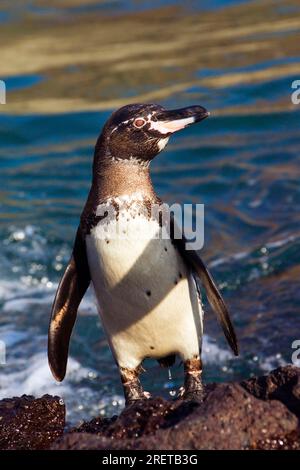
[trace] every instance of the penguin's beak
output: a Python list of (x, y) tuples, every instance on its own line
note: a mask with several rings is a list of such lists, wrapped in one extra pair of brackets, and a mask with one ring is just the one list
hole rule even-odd
[(156, 114), (157, 121), (151, 122), (151, 128), (152, 128), (158, 131), (162, 134), (171, 134), (184, 128), (194, 123), (199, 122), (208, 117), (210, 113), (202, 106), (192, 106), (188, 107), (174, 110), (165, 110)]

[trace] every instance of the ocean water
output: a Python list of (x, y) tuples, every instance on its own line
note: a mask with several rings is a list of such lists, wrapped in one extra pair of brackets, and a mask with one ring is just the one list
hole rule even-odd
[[(267, 39), (276, 43), (264, 54), (249, 58), (246, 51), (222, 64), (214, 59), (215, 50), (210, 50), (208, 63), (193, 63), (193, 77), (181, 75), (184, 66), (165, 65), (169, 75), (160, 77), (161, 85), (172, 89), (157, 99), (155, 93), (146, 100), (159, 102), (167, 107), (201, 104), (211, 111), (211, 117), (171, 138), (169, 145), (153, 162), (152, 175), (156, 192), (167, 202), (205, 204), (205, 243), (202, 253), (221, 289), (236, 326), (241, 352), (238, 358), (233, 357), (212, 312), (205, 305), (205, 333), (203, 351), (204, 381), (238, 380), (291, 362), (293, 340), (300, 339), (299, 291), (300, 267), (300, 162), (299, 106), (291, 104), (291, 83), (300, 77), (300, 56), (294, 48), (294, 41), (299, 39), (291, 2), (282, 2), (281, 11), (275, 1), (272, 10), (276, 32), (261, 28), (261, 47)], [(0, 365), (0, 397), (18, 396), (25, 393), (37, 396), (48, 393), (62, 396), (66, 402), (69, 424), (101, 414), (108, 415), (119, 412), (124, 405), (119, 377), (98, 317), (92, 290), (88, 291), (79, 309), (78, 319), (72, 339), (67, 376), (63, 383), (57, 384), (49, 372), (46, 354), (47, 330), (51, 306), (58, 283), (68, 260), (81, 211), (90, 186), (93, 146), (104, 123), (114, 108), (94, 91), (91, 102), (82, 91), (83, 104), (68, 104), (67, 110), (50, 108), (48, 98), (53, 100), (55, 85), (52, 69), (30, 71), (6, 70), (4, 65), (0, 77), (7, 81), (7, 103), (0, 108), (0, 338), (6, 345), (6, 364)], [(171, 372), (171, 377), (153, 361), (146, 361), (146, 372), (141, 376), (146, 389), (172, 399), (183, 381), (182, 366), (178, 360)], [(127, 87), (114, 83), (114, 74), (110, 76), (112, 94), (135, 102), (160, 86), (145, 71), (145, 84), (138, 81)], [(196, 10), (235, 19), (239, 17), (239, 8), (250, 8), (253, 2), (224, 2), (197, 2)], [(21, 18), (9, 7), (0, 15), (4, 24), (14, 26)], [(121, 4), (109, 8), (122, 19), (132, 14), (133, 5), (127, 8)], [(55, 9), (44, 13), (53, 28), (59, 12)], [(251, 13), (260, 16), (272, 2), (263, 2)], [(248, 50), (256, 40), (246, 23), (241, 25), (250, 37)], [(237, 41), (228, 37), (222, 47), (236, 47)], [(61, 103), (65, 95), (58, 89), (55, 103)], [(149, 2), (144, 2), (143, 15), (152, 8)], [(180, 8), (176, 14), (184, 20), (186, 13)], [(32, 21), (42, 13), (34, 8)], [(74, 6), (74, 21), (78, 21), (78, 8)], [(283, 46), (274, 53), (277, 40)], [(99, 109), (92, 107), (99, 97)], [(172, 92), (174, 82), (180, 89)], [(70, 63), (62, 68), (69, 71)], [(78, 65), (74, 57), (75, 70)]]

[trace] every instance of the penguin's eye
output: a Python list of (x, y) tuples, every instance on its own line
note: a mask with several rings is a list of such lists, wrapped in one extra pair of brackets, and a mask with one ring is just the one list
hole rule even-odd
[(142, 118), (139, 118), (135, 119), (133, 124), (134, 124), (135, 127), (139, 128), (143, 127), (146, 123), (146, 121)]

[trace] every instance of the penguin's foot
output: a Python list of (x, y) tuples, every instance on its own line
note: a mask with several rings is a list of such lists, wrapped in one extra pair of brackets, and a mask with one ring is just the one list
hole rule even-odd
[(147, 400), (151, 398), (151, 394), (148, 392), (144, 391), (142, 395), (137, 398), (126, 398), (125, 400), (125, 404), (126, 406), (130, 406), (130, 405), (138, 402)]
[(184, 391), (181, 398), (182, 399), (186, 401), (193, 401), (198, 403), (202, 403), (204, 398), (204, 395), (203, 388), (195, 390), (184, 390)]
[(149, 392), (145, 392), (143, 389), (139, 379), (139, 375), (141, 368), (139, 367), (135, 369), (120, 368), (121, 379), (122, 381), (125, 399), (125, 404), (127, 406), (138, 401), (145, 400), (149, 399), (151, 396)]
[(199, 356), (196, 356), (191, 359), (185, 361), (184, 366), (184, 372), (185, 378), (184, 383), (184, 387), (181, 388), (179, 392), (179, 398), (190, 401), (203, 402), (204, 394), (202, 382), (202, 362)]

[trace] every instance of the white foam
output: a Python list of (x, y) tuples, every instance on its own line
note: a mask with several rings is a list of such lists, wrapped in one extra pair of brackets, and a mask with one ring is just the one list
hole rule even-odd
[(28, 337), (28, 334), (24, 332), (20, 331), (16, 331), (12, 329), (8, 328), (2, 329), (1, 328), (0, 340), (5, 343), (6, 348), (10, 348), (18, 344), (26, 338)]
[(54, 298), (53, 292), (51, 295), (44, 295), (46, 296), (42, 298), (26, 297), (20, 297), (13, 299), (8, 300), (3, 304), (2, 311), (5, 312), (21, 312), (21, 313), (29, 307), (31, 307), (35, 305), (49, 305), (49, 308), (52, 303)]
[[(53, 302), (58, 283), (52, 283), (51, 288), (41, 284), (37, 287), (30, 288), (24, 283), (16, 281), (8, 282), (10, 281), (0, 281), (0, 298), (3, 302), (2, 311), (6, 313), (13, 312), (23, 313), (33, 306), (41, 306), (46, 307), (50, 314), (51, 306)], [(85, 295), (80, 305), (79, 314), (90, 314), (97, 315), (97, 308), (96, 303), (92, 289), (89, 289)]]
[(214, 267), (236, 260), (238, 260), (246, 258), (249, 254), (249, 252), (247, 251), (242, 251), (227, 257), (222, 257), (212, 261), (209, 263), (209, 267)]
[(17, 295), (21, 293), (19, 292), (24, 292), (26, 288), (26, 286), (16, 280), (17, 281), (13, 281), (3, 280), (3, 278), (0, 282), (0, 300), (4, 300), (12, 298)]
[(212, 338), (207, 335), (203, 335), (202, 354), (202, 358), (204, 362), (209, 363), (216, 364), (220, 365), (220, 363), (224, 363), (230, 359), (234, 359), (234, 357), (230, 351), (222, 348), (216, 344), (216, 343)]
[(294, 236), (290, 236), (283, 239), (280, 239), (275, 241), (266, 243), (266, 248), (270, 249), (277, 248), (281, 247), (291, 242), (295, 241), (295, 237)]
[(287, 361), (282, 357), (280, 353), (276, 353), (278, 354), (274, 354), (262, 359), (259, 363), (260, 368), (265, 372), (269, 372), (279, 367), (287, 365)]
[(91, 368), (83, 367), (79, 361), (69, 355), (66, 379), (61, 384), (55, 381), (50, 371), (47, 358), (46, 348), (47, 338), (43, 335), (36, 335), (34, 331), (16, 331), (11, 324), (0, 328), (0, 339), (6, 343), (6, 364), (0, 366), (0, 399), (18, 396), (25, 394), (37, 397), (47, 394), (61, 396), (66, 404), (67, 416), (67, 421), (74, 424), (83, 419), (88, 419), (99, 414), (104, 414), (115, 407), (115, 412), (119, 412), (124, 405), (124, 398), (115, 394), (99, 398), (101, 387), (96, 392), (91, 385), (95, 379), (99, 380), (97, 372)]
[[(216, 267), (229, 262), (238, 260), (243, 259), (250, 255), (250, 251), (243, 251), (226, 257), (222, 257), (212, 261), (209, 263), (209, 267)], [(270, 249), (268, 250), (279, 248), (285, 245), (295, 241), (296, 237), (292, 235), (285, 238), (274, 241), (267, 242), (263, 248), (266, 249)]]
[[(88, 377), (90, 373), (95, 373), (90, 369), (84, 368), (74, 358), (70, 357), (68, 363), (68, 379), (64, 384), (60, 384), (55, 381), (51, 374), (48, 364), (46, 349), (47, 339), (45, 336), (37, 335), (32, 331), (15, 331), (11, 325), (0, 329), (0, 339), (6, 344), (6, 349), (7, 363), (0, 367), (0, 399), (13, 396), (19, 396), (23, 394), (31, 394), (38, 396), (46, 393), (53, 394), (60, 394), (68, 393), (70, 388), (69, 382), (78, 383), (83, 379)], [(31, 350), (37, 351), (31, 355)], [(22, 352), (27, 350), (27, 354)], [(27, 344), (31, 346), (26, 348)]]

